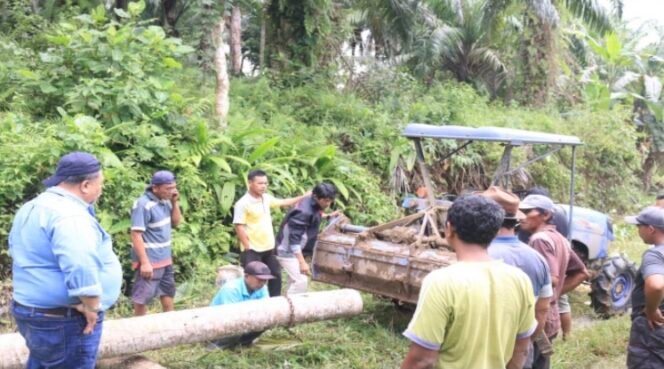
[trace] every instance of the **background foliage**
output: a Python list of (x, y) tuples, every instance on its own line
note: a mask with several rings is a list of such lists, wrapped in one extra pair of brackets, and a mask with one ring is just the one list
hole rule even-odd
[[(7, 0), (0, 2), (0, 208), (0, 242), (4, 245), (15, 209), (44, 189), (39, 182), (51, 173), (60, 155), (72, 150), (90, 150), (102, 160), (108, 178), (98, 217), (114, 236), (116, 251), (127, 264), (129, 209), (155, 170), (167, 168), (177, 172), (186, 222), (175, 234), (175, 254), (182, 279), (189, 277), (197, 263), (234, 261), (235, 239), (229, 222), (233, 203), (245, 190), (245, 176), (250, 169), (260, 167), (270, 172), (272, 193), (285, 197), (302, 193), (321, 180), (334, 182), (342, 194), (337, 204), (358, 224), (375, 224), (399, 216), (398, 200), (421, 184), (411, 144), (399, 134), (407, 122), (476, 126), (491, 125), (577, 135), (586, 143), (579, 151), (577, 192), (580, 203), (605, 211), (622, 212), (642, 202), (642, 187), (659, 184), (657, 134), (661, 123), (661, 44), (636, 45), (639, 34), (620, 26), (619, 12), (582, 1), (546, 2), (492, 1), (314, 1), (301, 8), (295, 1), (228, 1), (222, 3), (190, 0), (134, 2)], [(213, 52), (209, 28), (231, 8), (242, 8), (244, 73), (231, 79), (229, 127), (224, 132), (211, 129), (214, 87), (210, 56)], [(501, 146), (475, 143), (448, 160), (442, 158), (457, 147), (457, 142), (427, 142), (425, 148), (439, 194), (457, 194), (486, 187), (498, 163)], [(558, 201), (566, 201), (571, 155), (565, 150), (512, 176), (515, 191), (536, 185), (549, 187)], [(525, 161), (542, 153), (541, 148), (525, 147), (516, 154), (517, 161)], [(0, 276), (10, 272), (6, 247), (0, 250)], [(260, 52), (266, 53), (266, 65), (257, 65)], [(545, 62), (532, 61), (545, 54)], [(261, 52), (261, 39), (268, 44)]]

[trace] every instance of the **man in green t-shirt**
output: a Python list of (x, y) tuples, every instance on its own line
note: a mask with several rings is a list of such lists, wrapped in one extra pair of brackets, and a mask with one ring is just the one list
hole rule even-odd
[(448, 243), (456, 251), (458, 262), (448, 267), (432, 271), (423, 282), (416, 311), (404, 334), (411, 342), (410, 349), (402, 365), (402, 369), (423, 368), (471, 368), (475, 369), (522, 368), (526, 357), (529, 338), (537, 327), (534, 312), (534, 298), (530, 280), (521, 270), (497, 260), (492, 260), (488, 254), (487, 249), (503, 222), (504, 211), (495, 201), (476, 195), (469, 195), (456, 200), (449, 210), (445, 232)]

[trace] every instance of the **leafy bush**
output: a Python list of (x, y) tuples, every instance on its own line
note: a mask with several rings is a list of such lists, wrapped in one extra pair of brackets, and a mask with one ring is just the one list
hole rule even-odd
[[(99, 7), (92, 15), (76, 17), (75, 24), (59, 23), (45, 36), (50, 45), (46, 51), (23, 48), (15, 44), (3, 44), (13, 50), (11, 63), (6, 64), (8, 79), (2, 79), (3, 85), (13, 85), (12, 93), (3, 95), (2, 109), (10, 112), (0, 113), (3, 128), (0, 139), (3, 143), (0, 161), (0, 204), (6, 212), (0, 219), (0, 242), (5, 243), (12, 215), (23, 202), (42, 190), (40, 181), (51, 173), (59, 157), (68, 151), (83, 150), (95, 153), (103, 162), (107, 179), (104, 195), (100, 201), (98, 215), (103, 225), (114, 237), (116, 250), (127, 267), (130, 242), (128, 237), (129, 213), (132, 203), (142, 192), (152, 172), (167, 167), (177, 173), (186, 223), (175, 234), (174, 253), (183, 278), (202, 260), (211, 261), (228, 254), (234, 242), (230, 221), (232, 205), (245, 190), (246, 173), (259, 166), (270, 173), (271, 189), (276, 195), (284, 197), (303, 193), (318, 182), (326, 180), (335, 183), (340, 191), (339, 205), (357, 222), (374, 223), (390, 218), (395, 209), (368, 172), (341, 153), (321, 136), (305, 130), (285, 129), (270, 117), (258, 115), (237, 105), (231, 113), (231, 124), (226, 132), (210, 131), (207, 123), (210, 118), (209, 90), (194, 92), (198, 87), (189, 78), (200, 79), (194, 70), (181, 70), (180, 59), (188, 49), (174, 39), (166, 38), (160, 28), (146, 27), (130, 19), (121, 24), (106, 20)], [(0, 274), (8, 272), (6, 260)]]
[[(555, 112), (526, 109), (492, 103), (464, 84), (450, 83), (424, 85), (398, 74), (384, 84), (367, 81), (368, 91), (339, 90), (331, 71), (292, 77), (272, 75), (255, 79), (233, 79), (231, 89), (230, 125), (225, 132), (209, 130), (213, 92), (205, 77), (182, 61), (191, 49), (176, 39), (166, 37), (160, 29), (135, 20), (141, 5), (132, 4), (120, 23), (108, 19), (102, 9), (50, 26), (36, 40), (14, 42), (0, 36), (0, 208), (0, 243), (5, 244), (12, 216), (20, 204), (44, 189), (39, 182), (51, 173), (60, 155), (72, 150), (93, 151), (104, 163), (107, 181), (98, 211), (101, 222), (113, 235), (117, 252), (128, 268), (129, 236), (129, 210), (154, 171), (165, 167), (177, 173), (186, 223), (174, 235), (174, 253), (181, 277), (186, 278), (198, 263), (233, 259), (234, 234), (231, 230), (231, 205), (244, 193), (247, 172), (257, 166), (269, 171), (272, 191), (282, 197), (300, 194), (324, 179), (336, 184), (341, 194), (338, 204), (358, 224), (375, 224), (400, 216), (395, 200), (420, 182), (411, 143), (399, 135), (406, 123), (455, 124), (473, 126), (490, 125), (578, 135), (587, 143), (579, 150), (577, 191), (582, 204), (605, 210), (623, 210), (631, 205), (626, 193), (637, 191), (631, 176), (639, 164), (634, 127), (624, 123), (628, 111), (599, 114), (581, 110), (562, 115)], [(457, 143), (428, 141), (424, 147), (438, 189), (455, 193), (486, 186), (500, 159), (499, 145), (473, 144), (450, 159), (442, 160), (444, 155), (457, 147)], [(570, 153), (564, 151), (530, 167), (531, 183), (550, 187), (557, 200), (566, 200)], [(0, 255), (0, 276), (9, 272), (5, 248)], [(540, 152), (533, 148), (516, 155), (522, 161)], [(282, 218), (277, 212), (275, 223)]]

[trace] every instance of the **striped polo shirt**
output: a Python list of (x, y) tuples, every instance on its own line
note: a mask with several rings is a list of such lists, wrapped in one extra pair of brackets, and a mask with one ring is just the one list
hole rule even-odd
[[(170, 200), (160, 200), (149, 188), (133, 205), (131, 216), (131, 231), (142, 231), (142, 237), (144, 242), (147, 255), (153, 268), (161, 268), (172, 264), (171, 249), (171, 217), (172, 205)], [(137, 268), (139, 263), (138, 258), (132, 246), (131, 255), (133, 268)]]

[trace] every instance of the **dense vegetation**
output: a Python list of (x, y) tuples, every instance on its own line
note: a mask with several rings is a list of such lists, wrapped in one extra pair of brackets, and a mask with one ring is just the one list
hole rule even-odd
[[(104, 164), (107, 182), (98, 213), (103, 225), (113, 234), (117, 253), (127, 262), (129, 209), (154, 170), (168, 168), (177, 173), (186, 222), (176, 233), (174, 246), (181, 277), (187, 279), (196, 264), (234, 259), (235, 240), (229, 223), (233, 203), (245, 190), (244, 178), (250, 169), (260, 167), (270, 172), (271, 191), (280, 197), (300, 194), (322, 179), (334, 182), (342, 193), (338, 205), (359, 224), (373, 224), (399, 216), (398, 199), (421, 183), (411, 144), (399, 135), (406, 123), (492, 125), (577, 135), (587, 144), (579, 151), (577, 192), (581, 203), (607, 211), (624, 211), (638, 202), (643, 189), (657, 183), (656, 169), (664, 111), (661, 99), (662, 50), (659, 44), (637, 45), (641, 34), (624, 29), (619, 20), (622, 1), (614, 0), (615, 9), (607, 10), (589, 1), (543, 1), (363, 0), (352, 2), (320, 0), (303, 4), (295, 0), (213, 2), (190, 0), (137, 2), (8, 0), (0, 3), (0, 209), (0, 241), (4, 246), (15, 209), (44, 189), (40, 182), (51, 173), (60, 155), (73, 149), (95, 152)], [(485, 187), (499, 162), (500, 146), (474, 144), (450, 159), (440, 160), (457, 143), (428, 141), (425, 147), (439, 193), (456, 193)], [(211, 28), (225, 13), (230, 30), (231, 61), (230, 110), (226, 129), (216, 125), (214, 50)], [(537, 184), (550, 187), (558, 200), (565, 201), (571, 154), (565, 150), (512, 176), (516, 190)], [(0, 277), (10, 272), (6, 248), (0, 248)], [(526, 148), (517, 155), (523, 161), (541, 154), (540, 148)], [(232, 37), (239, 32), (243, 35), (239, 56)], [(231, 21), (240, 13), (240, 30)]]

